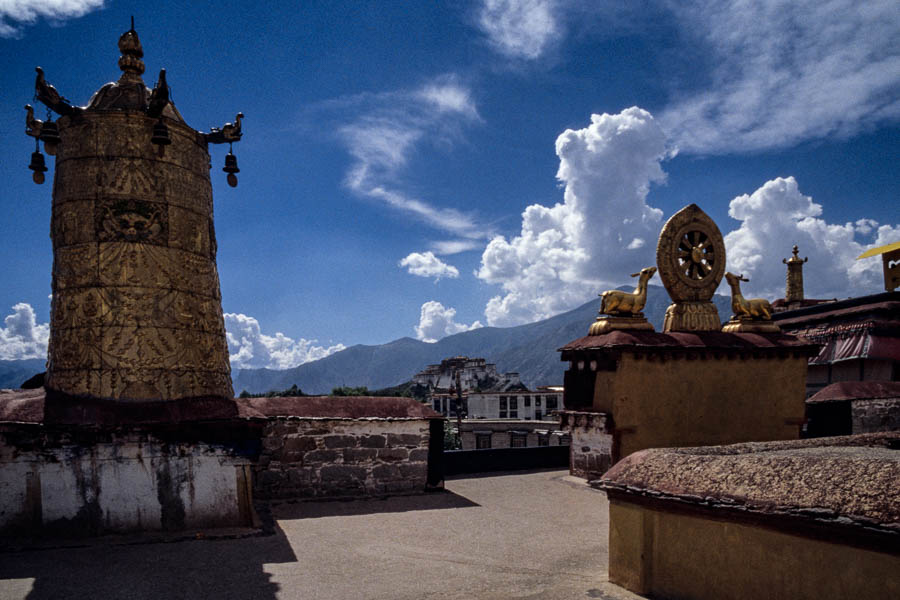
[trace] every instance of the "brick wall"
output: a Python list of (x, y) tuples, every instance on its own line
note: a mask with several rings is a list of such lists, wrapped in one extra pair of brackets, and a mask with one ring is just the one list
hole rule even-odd
[(883, 399), (867, 399), (855, 400), (851, 402), (852, 433), (868, 433), (900, 430), (900, 398), (887, 398)]
[(311, 419), (278, 417), (270, 419), (263, 432), (262, 451), (256, 470), (254, 494), (259, 499), (293, 499), (297, 498), (367, 496), (420, 491), (425, 488), (428, 464), (429, 423), (424, 419)]

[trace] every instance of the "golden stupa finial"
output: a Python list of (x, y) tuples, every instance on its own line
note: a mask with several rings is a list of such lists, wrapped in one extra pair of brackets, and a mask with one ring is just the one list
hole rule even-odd
[(125, 75), (132, 74), (139, 76), (144, 72), (145, 66), (142, 60), (143, 52), (141, 44), (137, 34), (134, 28), (134, 18), (132, 15), (131, 20), (131, 28), (120, 36), (118, 46), (122, 54), (119, 59), (118, 64)]
[(804, 263), (808, 261), (808, 257), (803, 258), (805, 259), (800, 259), (798, 255), (799, 253), (799, 247), (795, 244), (792, 249), (792, 257), (789, 259), (783, 259), (783, 264), (796, 263)]
[(808, 257), (801, 259), (799, 257), (799, 249), (797, 245), (793, 245), (792, 256), (790, 259), (783, 259), (783, 263), (788, 266), (786, 277), (786, 290), (785, 299), (788, 304), (804, 300), (804, 290), (802, 265), (808, 261)]

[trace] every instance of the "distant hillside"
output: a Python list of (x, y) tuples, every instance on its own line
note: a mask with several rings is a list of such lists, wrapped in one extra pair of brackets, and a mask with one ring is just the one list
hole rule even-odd
[(46, 359), (26, 359), (24, 360), (0, 360), (0, 389), (7, 388), (17, 389), (27, 380), (33, 376), (46, 370)]
[[(565, 365), (561, 362), (557, 349), (569, 341), (584, 336), (598, 313), (600, 302), (599, 297), (573, 310), (535, 323), (506, 328), (486, 327), (450, 336), (431, 344), (405, 337), (382, 345), (356, 345), (319, 360), (286, 370), (254, 369), (233, 370), (234, 392), (260, 393), (275, 389), (286, 389), (295, 384), (306, 393), (323, 394), (338, 386), (365, 386), (371, 389), (387, 388), (406, 381), (429, 364), (439, 363), (441, 359), (457, 355), (483, 357), (496, 364), (500, 372), (516, 371), (520, 373), (522, 381), (531, 388), (540, 385), (562, 384)], [(645, 314), (659, 331), (666, 309), (671, 301), (662, 286), (650, 286)], [(723, 321), (730, 316), (730, 297), (716, 296), (714, 300)]]

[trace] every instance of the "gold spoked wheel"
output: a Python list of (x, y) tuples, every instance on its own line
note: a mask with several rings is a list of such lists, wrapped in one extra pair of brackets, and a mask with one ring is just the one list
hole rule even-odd
[(715, 249), (711, 239), (702, 231), (692, 230), (684, 233), (679, 243), (677, 251), (678, 270), (688, 279), (700, 281), (715, 271), (716, 259)]

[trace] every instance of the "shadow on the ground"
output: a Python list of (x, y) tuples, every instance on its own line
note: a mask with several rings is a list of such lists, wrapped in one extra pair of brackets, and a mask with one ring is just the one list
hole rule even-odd
[(548, 467), (546, 468), (523, 469), (515, 470), (502, 470), (455, 474), (446, 476), (446, 481), (450, 481), (464, 479), (473, 479), (494, 477), (514, 475), (525, 475), (535, 473), (562, 471), (566, 468), (562, 467)]
[(296, 562), (296, 557), (282, 531), (276, 528), (273, 534), (229, 539), (201, 539), (162, 543), (133, 543), (124, 545), (111, 538), (93, 540), (80, 547), (33, 550), (0, 554), (0, 596), (6, 597), (12, 582), (3, 580), (26, 580), (16, 582), (23, 593), (30, 588), (26, 595), (12, 594), (11, 598), (23, 597), (30, 600), (65, 599), (156, 599), (160, 598), (275, 599), (280, 586), (270, 580), (271, 576), (264, 568), (266, 564)]
[(280, 520), (303, 519), (337, 516), (352, 516), (385, 513), (477, 507), (479, 505), (464, 497), (449, 491), (445, 490), (423, 494), (370, 499), (319, 501), (310, 501), (278, 504), (271, 507), (273, 517)]

